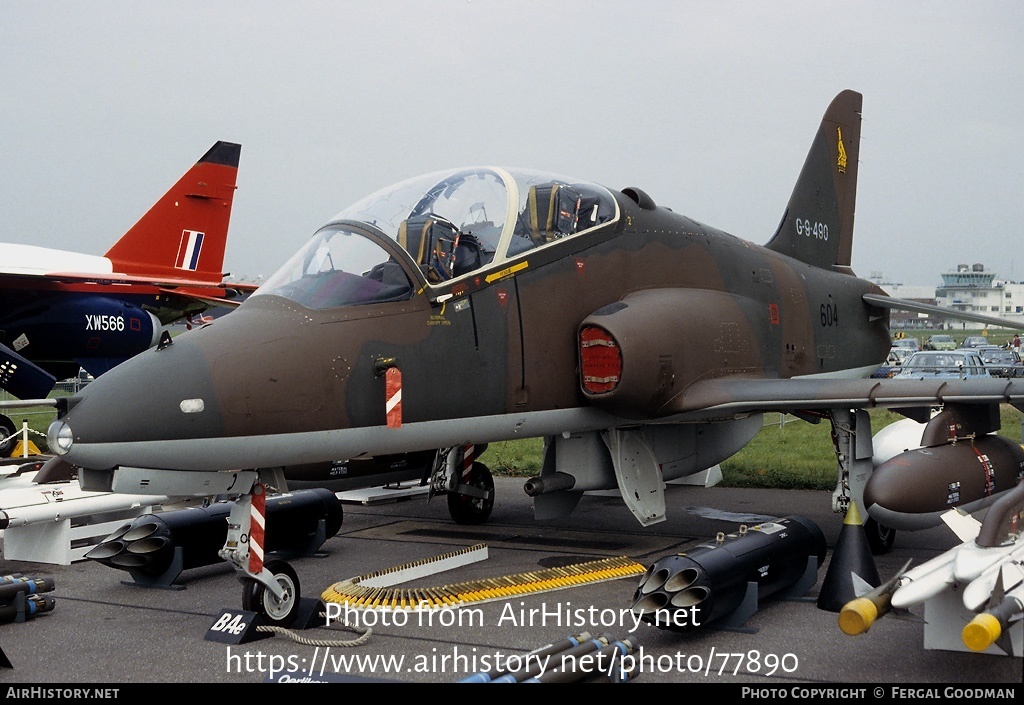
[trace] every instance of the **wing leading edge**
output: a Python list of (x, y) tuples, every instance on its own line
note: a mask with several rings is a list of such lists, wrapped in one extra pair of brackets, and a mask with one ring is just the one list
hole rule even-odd
[(862, 298), (868, 304), (891, 310), (901, 310), (934, 315), (987, 324), (988, 325), (1013, 329), (1019, 329), (1022, 324), (1010, 320), (973, 313), (910, 300), (873, 294), (864, 294)]
[(720, 378), (694, 383), (673, 404), (670, 413), (683, 415), (686, 420), (708, 420), (749, 413), (772, 411), (788, 413), (803, 411), (821, 411), (837, 408), (888, 408), (892, 409), (925, 408), (952, 403), (965, 404), (991, 404), (1008, 403), (1024, 412), (1024, 379), (932, 380), (854, 379), (813, 378), (777, 379)]

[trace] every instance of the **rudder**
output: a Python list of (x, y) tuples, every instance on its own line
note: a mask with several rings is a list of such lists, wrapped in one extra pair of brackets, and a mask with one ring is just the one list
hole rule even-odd
[(859, 153), (861, 125), (862, 94), (847, 89), (837, 95), (826, 110), (797, 181), (779, 227), (766, 246), (772, 250), (814, 266), (850, 273)]

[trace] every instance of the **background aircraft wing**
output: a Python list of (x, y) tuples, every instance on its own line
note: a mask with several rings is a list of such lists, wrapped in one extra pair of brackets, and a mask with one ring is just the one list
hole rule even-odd
[[(56, 272), (45, 274), (45, 280), (68, 284), (85, 283), (110, 283), (159, 286), (170, 287), (200, 287), (208, 289), (224, 289), (255, 290), (256, 285), (224, 281), (216, 282), (205, 281), (197, 278), (166, 276), (151, 276), (135, 274), (127, 274), (115, 272), (105, 273), (81, 272)], [(31, 275), (0, 272), (3, 276), (16, 277), (26, 277)], [(38, 275), (31, 277), (38, 280)]]
[(166, 287), (160, 287), (161, 291), (169, 295), (186, 298), (209, 305), (211, 307), (217, 306), (236, 307), (242, 303), (258, 287), (251, 285), (225, 285), (225, 294), (233, 294), (234, 298), (213, 296), (203, 292), (192, 290), (187, 287), (178, 288)]
[[(43, 398), (47, 396), (56, 382), (56, 378), (5, 345), (0, 344), (0, 387), (13, 395), (24, 399)], [(0, 441), (4, 434), (0, 433)]]

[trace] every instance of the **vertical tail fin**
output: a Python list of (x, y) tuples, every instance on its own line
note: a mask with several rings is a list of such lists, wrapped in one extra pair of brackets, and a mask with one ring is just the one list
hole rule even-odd
[(115, 272), (161, 279), (194, 281), (220, 284), (223, 278), (223, 261), (240, 154), (240, 145), (219, 141), (157, 201), (144, 216), (113, 245), (105, 256), (112, 261)]
[(861, 125), (862, 94), (847, 89), (835, 97), (826, 111), (795, 186), (779, 227), (767, 245), (769, 249), (792, 257), (811, 265), (850, 273)]

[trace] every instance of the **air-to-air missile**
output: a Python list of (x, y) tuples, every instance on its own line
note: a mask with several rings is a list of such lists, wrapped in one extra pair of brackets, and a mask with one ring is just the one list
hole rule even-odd
[(879, 431), (873, 438), (875, 467), (864, 488), (864, 505), (868, 515), (880, 524), (898, 530), (919, 530), (941, 525), (943, 514), (951, 508), (960, 508), (968, 514), (988, 507), (1004, 492), (1010, 490), (1024, 475), (1024, 447), (997, 433), (1001, 424), (997, 410), (949, 405), (924, 424), (909, 419), (901, 420)]
[(893, 577), (876, 587), (845, 604), (839, 612), (838, 622), (842, 631), (850, 635), (856, 635), (866, 632), (875, 621), (892, 610), (892, 595), (901, 585), (911, 561), (907, 561), (901, 569)]
[(1023, 541), (1016, 552), (1011, 553), (1009, 558), (994, 565), (984, 571), (964, 589), (963, 600), (965, 607), (974, 612), (979, 612), (991, 604), (994, 595), (1001, 589), (1005, 592), (1009, 592), (1024, 582), (1024, 543)]
[[(218, 563), (221, 559), (218, 554), (224, 543), (228, 528), (228, 518), (235, 502), (223, 501), (204, 507), (194, 507), (142, 515), (123, 525), (108, 536), (84, 556), (108, 566), (128, 571), (137, 582), (145, 584), (169, 584), (183, 570)], [(325, 540), (336, 535), (342, 524), (343, 512), (341, 502), (331, 490), (320, 488), (269, 496), (266, 501), (266, 523), (274, 531), (268, 531), (264, 551), (306, 555), (315, 552)]]
[[(989, 506), (983, 522), (974, 521), (976, 538), (964, 538), (963, 543), (908, 571), (906, 566), (881, 586), (845, 605), (840, 613), (839, 623), (844, 632), (852, 635), (866, 632), (877, 619), (890, 611), (905, 610), (922, 603), (935, 605), (927, 624), (938, 634), (965, 614), (976, 615), (962, 631), (962, 642), (972, 650), (982, 651), (998, 641), (1007, 653), (1019, 651), (1004, 637), (1007, 627), (1021, 619), (1024, 601), (1024, 542), (1020, 539), (1024, 511), (1024, 479)], [(961, 614), (954, 614), (946, 591), (955, 591), (962, 605)], [(950, 510), (946, 518), (951, 527), (965, 517), (960, 510)]]
[[(142, 495), (87, 491), (82, 489), (75, 479), (55, 483), (35, 481), (43, 469), (6, 480), (0, 499), (0, 529), (12, 529), (32, 524), (128, 510), (167, 503), (172, 499), (162, 495)], [(23, 558), (7, 556), (18, 561)]]
[(988, 608), (978, 614), (962, 630), (962, 640), (967, 647), (974, 651), (983, 652), (994, 644), (999, 646), (1004, 652), (1011, 654), (1015, 653), (1009, 630), (1010, 626), (1024, 618), (1024, 581), (1019, 580), (1022, 574), (1020, 563), (1015, 564), (1018, 582), (1010, 589), (1004, 591), (1002, 580), (997, 581), (997, 588), (992, 594)]
[(635, 591), (633, 609), (645, 621), (659, 627), (679, 631), (701, 627), (716, 620), (726, 620), (740, 624), (755, 612), (760, 599), (788, 591), (794, 595), (803, 595), (816, 582), (816, 574), (826, 555), (826, 542), (820, 527), (805, 517), (791, 516), (749, 527), (741, 527), (737, 533), (719, 535), (714, 541), (701, 544), (686, 552), (663, 557), (647, 569)]
[[(1024, 479), (1013, 490), (1003, 495), (997, 502), (993, 503), (979, 527), (977, 536), (917, 567), (916, 571), (909, 571), (891, 599), (894, 608), (906, 608), (923, 602), (954, 585), (963, 585), (969, 587), (969, 583), (989, 574), (1005, 563), (1017, 561), (1024, 557), (1024, 542), (1020, 541), (1019, 516), (1024, 507)], [(969, 592), (965, 588), (965, 595), (977, 595), (980, 585)], [(976, 597), (971, 600), (976, 604)]]

